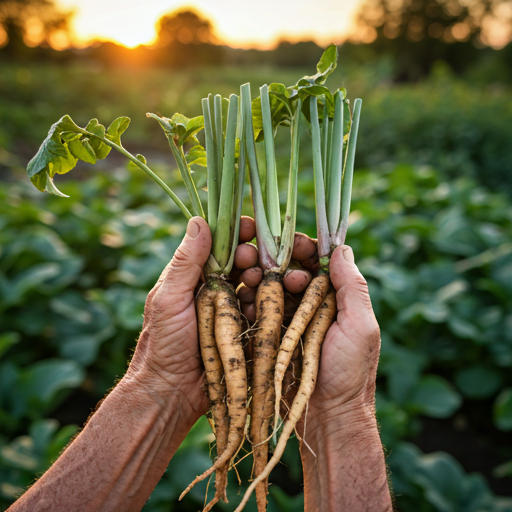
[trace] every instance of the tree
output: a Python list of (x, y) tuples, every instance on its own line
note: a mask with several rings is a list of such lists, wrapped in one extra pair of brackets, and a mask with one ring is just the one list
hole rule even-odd
[(158, 46), (168, 46), (174, 43), (189, 44), (213, 43), (215, 39), (211, 22), (190, 10), (185, 9), (162, 16), (157, 23), (158, 42)]
[(27, 45), (59, 46), (59, 39), (66, 38), (69, 33), (69, 21), (72, 13), (60, 11), (54, 4), (52, 0), (0, 0), (0, 37), (3, 41), (3, 53), (15, 58), (21, 57), (26, 53)]
[[(508, 23), (503, 14), (503, 8), (510, 0), (366, 0), (358, 13), (359, 39), (369, 43), (379, 53), (387, 53), (393, 56), (397, 65), (397, 78), (416, 79), (428, 73), (434, 61), (443, 59), (456, 71), (460, 71), (476, 58), (477, 48), (491, 43), (491, 27), (494, 22)], [(509, 17), (508, 26), (512, 25)]]

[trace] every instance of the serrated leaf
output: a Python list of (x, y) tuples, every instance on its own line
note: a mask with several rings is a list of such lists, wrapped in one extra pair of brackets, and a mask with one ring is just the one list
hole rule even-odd
[(130, 118), (123, 116), (116, 119), (112, 122), (107, 131), (105, 137), (109, 140), (120, 146), (121, 146), (121, 136), (128, 127), (130, 123)]

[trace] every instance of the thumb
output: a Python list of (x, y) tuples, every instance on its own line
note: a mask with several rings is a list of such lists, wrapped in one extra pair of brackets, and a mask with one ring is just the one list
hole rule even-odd
[(339, 312), (356, 311), (359, 315), (370, 312), (373, 317), (373, 311), (370, 299), (367, 283), (354, 262), (354, 255), (352, 249), (346, 245), (342, 245), (335, 249), (331, 257), (329, 268), (330, 272), (331, 281), (337, 293), (337, 306)]
[(162, 286), (166, 292), (170, 293), (178, 299), (181, 295), (193, 292), (200, 278), (203, 267), (209, 256), (211, 248), (211, 235), (209, 227), (206, 221), (201, 217), (196, 216), (190, 219), (187, 228), (186, 234), (182, 242), (176, 251), (171, 261), (166, 268), (161, 276)]

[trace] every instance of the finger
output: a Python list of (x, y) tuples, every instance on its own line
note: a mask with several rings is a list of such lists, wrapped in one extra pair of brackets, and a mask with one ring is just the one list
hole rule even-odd
[(256, 231), (255, 222), (251, 217), (246, 216), (242, 216), (240, 222), (239, 239), (240, 243), (248, 242), (254, 239), (256, 235)]
[(312, 277), (308, 271), (304, 270), (293, 270), (288, 273), (284, 276), (283, 282), (284, 286), (288, 292), (293, 293), (300, 293), (304, 291), (307, 287), (311, 281)]
[(200, 217), (194, 217), (188, 222), (187, 232), (182, 242), (176, 251), (171, 261), (162, 274), (161, 284), (155, 295), (155, 299), (162, 300), (162, 308), (167, 307), (173, 308), (193, 301), (194, 289), (200, 278), (203, 267), (209, 256), (211, 248), (211, 237), (210, 230), (205, 220)]
[(259, 267), (253, 267), (244, 271), (240, 277), (240, 282), (244, 284), (250, 288), (254, 288), (258, 286), (262, 280), (263, 276), (263, 270)]
[(251, 244), (244, 243), (238, 246), (235, 251), (234, 264), (237, 268), (245, 270), (250, 268), (256, 266), (258, 262), (258, 252), (255, 246)]
[(254, 322), (256, 319), (256, 309), (254, 303), (249, 304), (245, 303), (241, 303), (241, 310), (244, 315), (250, 322)]
[(354, 262), (354, 255), (352, 249), (348, 246), (344, 245), (335, 249), (331, 257), (329, 266), (331, 281), (337, 293), (337, 303), (338, 311), (354, 311), (358, 314), (370, 313), (374, 316), (369, 294), (367, 283)]
[(237, 295), (241, 303), (253, 303), (255, 302), (256, 294), (256, 288), (250, 288), (242, 284), (237, 290)]
[(317, 245), (316, 241), (312, 239), (308, 236), (302, 233), (295, 233), (293, 250), (292, 253), (292, 259), (301, 262), (309, 259), (316, 255), (317, 251)]

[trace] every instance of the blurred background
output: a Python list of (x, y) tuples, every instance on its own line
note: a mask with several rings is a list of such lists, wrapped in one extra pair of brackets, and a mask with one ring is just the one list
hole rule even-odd
[[(176, 207), (156, 185), (113, 153), (95, 167), (83, 164), (70, 176), (56, 176), (57, 187), (71, 197), (64, 199), (37, 192), (24, 170), (53, 123), (67, 113), (82, 127), (94, 116), (106, 125), (122, 114), (133, 119), (123, 142), (132, 153), (142, 152), (170, 186), (185, 195), (161, 129), (145, 113), (201, 115), (200, 99), (208, 93), (237, 94), (240, 84), (251, 81), (254, 95), (261, 84), (275, 82), (291, 85), (305, 74), (313, 74), (323, 48), (332, 41), (339, 45), (339, 65), (327, 84), (333, 89), (345, 85), (350, 99), (363, 98), (349, 241), (367, 281), (382, 333), (382, 350), (378, 381), (377, 413), (400, 512), (443, 512), (512, 511), (512, 3), (504, 0), (332, 0), (241, 3), (227, 0), (178, 2), (168, 1), (0, 0), (0, 508), (6, 508), (56, 457), (125, 368), (141, 328), (144, 299), (184, 234), (185, 224)], [(180, 448), (144, 510), (152, 512), (201, 510), (207, 484), (196, 486), (182, 503), (176, 498), (192, 478), (210, 465), (211, 430), (203, 417)], [(271, 480), (269, 512), (292, 512), (303, 508), (302, 479), (296, 440), (292, 441)], [(314, 236), (315, 225), (310, 138), (302, 134), (298, 229)], [(288, 166), (287, 133), (279, 134), (278, 163), (284, 181)], [(232, 471), (229, 494), (235, 504), (242, 489)], [(246, 482), (251, 465), (248, 457), (236, 467)], [(196, 169), (197, 180), (204, 182), (204, 171)], [(233, 504), (217, 506), (219, 510), (233, 510)]]

